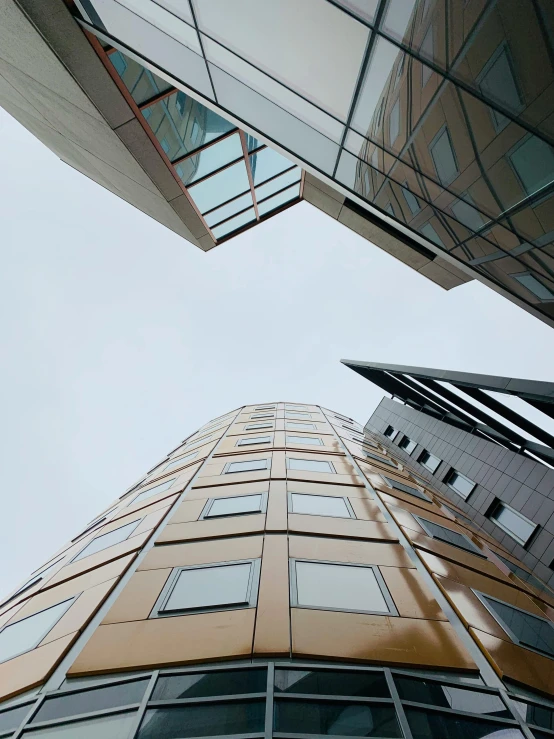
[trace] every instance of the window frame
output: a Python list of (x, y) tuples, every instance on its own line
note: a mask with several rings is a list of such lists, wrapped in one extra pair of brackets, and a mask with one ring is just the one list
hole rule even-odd
[(312, 413), (307, 411), (301, 411), (285, 410), (285, 420), (290, 419), (294, 419), (302, 421), (303, 419), (312, 420)]
[[(316, 436), (298, 437), (296, 438), (306, 438), (314, 440), (313, 442), (307, 442), (306, 445), (311, 446), (325, 446), (324, 442), (320, 437)], [(289, 433), (285, 431), (285, 445), (287, 446), (289, 445)], [(290, 442), (291, 445), (301, 445), (305, 442), (299, 441), (295, 442)], [(294, 434), (290, 434), (292, 436), (297, 436)]]
[[(301, 423), (306, 426), (310, 426), (314, 427), (310, 430), (317, 431), (317, 428), (315, 423), (308, 422), (306, 423), (300, 420), (301, 421), (296, 421), (292, 420), (292, 421), (285, 419), (285, 431), (288, 431), (287, 424), (292, 423)], [(300, 429), (295, 429), (298, 430)]]
[[(298, 472), (310, 472), (318, 474), (337, 474), (336, 469), (332, 461), (326, 459), (322, 460), (315, 460), (295, 457), (291, 457), (287, 455), (286, 458), (286, 469)], [(291, 468), (289, 464), (290, 460), (306, 461), (311, 462), (325, 462), (330, 465), (331, 469), (325, 472), (321, 471), (311, 470), (303, 470)]]
[[(145, 517), (143, 514), (142, 516), (107, 532), (94, 537), (81, 549), (75, 555), (68, 563), (69, 564), (82, 560), (99, 553), (105, 551), (126, 541), (132, 536)], [(124, 539), (84, 556), (81, 556), (84, 551), (95, 541), (116, 531), (129, 525), (136, 523), (134, 527)]]
[(252, 413), (249, 420), (252, 420), (270, 418), (274, 419), (276, 418), (275, 413)]
[[(174, 567), (154, 605), (148, 619), (178, 617), (184, 615), (255, 608), (257, 604), (261, 566), (261, 558), (250, 558), (252, 559), (235, 560), (223, 562), (208, 563), (186, 566)], [(243, 564), (251, 564), (250, 570), (247, 595), (249, 599), (244, 603), (236, 604), (222, 603), (215, 606), (202, 606), (195, 608), (172, 609), (169, 613), (163, 611), (170, 598), (182, 572), (186, 571), (204, 569), (210, 569)]]
[(164, 472), (166, 470), (170, 467), (173, 469), (178, 469), (178, 463), (182, 461), (184, 465), (189, 463), (184, 461), (185, 460), (190, 458), (190, 462), (198, 457), (199, 451), (193, 451), (180, 457), (171, 458), (167, 459), (168, 464), (161, 469), (160, 472)]
[[(444, 123), (437, 132), (429, 144), (428, 149), (438, 181), (442, 187), (446, 187), (452, 183), (460, 174), (459, 164), (456, 155), (449, 129), (446, 123)], [(455, 165), (456, 171), (450, 179), (443, 180), (439, 172), (433, 152), (435, 146), (444, 133), (446, 133), (453, 160)]]
[[(443, 476), (442, 482), (446, 485), (464, 500), (466, 500), (474, 493), (478, 483), (475, 482), (457, 470), (453, 467), (450, 467), (448, 471), (444, 477)], [(473, 486), (467, 495), (465, 495), (454, 488), (450, 482), (450, 480), (453, 474), (455, 474), (463, 478), (467, 481), (472, 483)]]
[[(249, 493), (239, 496), (224, 496), (209, 498), (206, 503), (197, 521), (206, 520), (225, 519), (240, 516), (258, 515), (266, 512), (267, 508), (268, 492), (263, 493)], [(261, 495), (261, 501), (259, 510), (253, 511), (244, 511), (236, 513), (220, 514), (210, 516), (210, 511), (216, 501), (224, 500), (228, 500), (236, 498), (252, 497)]]
[[(383, 432), (383, 436), (384, 436), (392, 441), (393, 441), (400, 432), (400, 431), (395, 428), (391, 425), (389, 423)], [(389, 428), (392, 430), (392, 434), (387, 434), (387, 432)]]
[[(367, 450), (363, 449), (362, 451), (365, 458), (366, 458), (393, 468), (397, 470), (401, 470), (402, 468), (400, 464), (393, 461), (392, 459), (384, 457), (380, 457), (376, 454)], [(370, 464), (373, 462), (369, 462)]]
[(170, 490), (177, 478), (177, 476), (168, 480), (163, 480), (157, 484), (150, 488), (139, 489), (136, 496), (127, 504), (127, 507), (135, 503), (138, 498), (142, 495), (164, 485), (168, 482), (172, 483), (167, 487), (163, 490), (156, 492), (151, 493), (151, 495), (144, 498), (146, 500), (150, 497)]
[[(273, 440), (272, 436), (268, 435), (269, 436), (251, 436), (252, 441), (248, 441), (250, 437), (239, 437), (235, 444), (235, 447), (239, 447), (256, 445), (263, 444), (272, 444)], [(264, 439), (264, 441), (254, 441), (257, 439)]]
[[(540, 527), (540, 524), (537, 524), (529, 519), (521, 513), (497, 497), (493, 502), (486, 514), (486, 518), (499, 528), (518, 544), (524, 548), (528, 546), (536, 535), (537, 531)], [(494, 516), (495, 512), (501, 508), (507, 509), (533, 526), (533, 529), (525, 541), (520, 538), (506, 526), (500, 523)]]
[(546, 623), (554, 630), (554, 624), (548, 619), (542, 617), (518, 607), (486, 593), (481, 592), (475, 588), (471, 588), (472, 591), (500, 627), (509, 637), (514, 644), (528, 650), (547, 658), (554, 660), (554, 653), (545, 652), (520, 640), (512, 630), (487, 602), (487, 598), (491, 600), (519, 612)]
[(266, 428), (274, 430), (274, 423), (272, 422), (266, 422), (268, 423), (255, 424), (245, 425), (244, 431), (253, 430), (258, 430)]
[[(423, 466), (431, 474), (435, 474), (435, 473), (443, 462), (443, 460), (437, 457), (428, 450), (424, 448), (418, 457), (417, 462)], [(438, 460), (439, 460), (437, 464), (433, 470), (425, 464), (425, 463), (421, 461), (422, 457), (426, 454), (430, 456)]]
[[(290, 602), (291, 608), (298, 608), (310, 610), (317, 610), (375, 615), (387, 617), (399, 616), (398, 610), (384, 579), (377, 565), (309, 559), (296, 557), (297, 558), (289, 558), (289, 580)], [(297, 582), (296, 567), (296, 562), (322, 565), (331, 565), (345, 567), (353, 567), (372, 570), (383, 598), (390, 611), (386, 612), (381, 611), (352, 609), (310, 605), (303, 605), (299, 602)]]
[[(418, 442), (413, 439), (407, 435), (405, 433), (398, 444), (398, 447), (404, 451), (410, 456), (415, 450), (417, 448)], [(406, 441), (406, 446), (403, 446), (403, 444)], [(410, 448), (409, 448), (412, 443), (414, 445)]]
[(221, 474), (236, 474), (252, 472), (259, 472), (264, 470), (271, 470), (272, 457), (268, 457), (266, 458), (256, 459), (250, 461), (265, 461), (266, 465), (265, 468), (254, 469), (250, 470), (238, 470), (234, 471), (229, 469), (233, 464), (237, 464), (249, 460), (238, 460), (230, 461), (225, 464)]
[[(287, 492), (287, 503), (288, 513), (295, 515), (307, 515), (319, 517), (331, 518), (352, 519), (357, 520), (357, 517), (347, 496), (334, 496), (315, 494), (303, 493), (292, 490)], [(314, 497), (318, 498), (323, 497), (343, 500), (348, 512), (349, 516), (336, 516), (320, 513), (298, 513), (293, 510), (293, 504), (292, 495), (303, 495), (307, 497)]]
[[(427, 535), (431, 538), (438, 541), (474, 555), (478, 556), (483, 559), (487, 559), (486, 556), (469, 537), (469, 536), (463, 533), (447, 527), (433, 521), (429, 521), (418, 514), (412, 513), (411, 514), (424, 530)], [(429, 523), (439, 526), (460, 536), (466, 540), (472, 549), (466, 549), (449, 541), (446, 541), (433, 533), (431, 529), (425, 525)]]
[[(378, 474), (383, 480), (386, 487), (411, 496), (417, 499), (423, 500), (429, 503), (433, 503), (433, 500), (423, 491), (406, 482), (394, 480), (390, 480), (382, 474)], [(408, 487), (413, 487), (421, 495), (415, 495), (399, 488), (395, 487), (393, 483), (399, 483)]]

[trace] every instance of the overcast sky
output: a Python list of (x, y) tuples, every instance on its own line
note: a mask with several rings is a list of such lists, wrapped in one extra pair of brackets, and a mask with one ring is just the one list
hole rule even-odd
[(212, 418), (243, 404), (282, 400), (321, 404), (366, 422), (383, 393), (338, 362), (342, 358), (416, 365), (552, 380), (554, 348), (552, 329), (476, 282), (446, 292), (304, 202), (206, 254), (68, 167), (0, 109), (0, 200), (2, 231), (1, 316), (2, 355), (1, 378), (3, 492), (0, 545), (0, 595), (7, 593), (187, 435)]

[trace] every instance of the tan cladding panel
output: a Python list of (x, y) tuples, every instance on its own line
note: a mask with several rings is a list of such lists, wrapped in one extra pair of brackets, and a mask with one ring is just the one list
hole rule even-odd
[[(436, 574), (449, 578), (449, 579), (463, 582), (464, 576), (460, 574), (460, 570), (465, 570), (464, 563), (459, 564), (422, 550), (417, 550), (418, 555), (430, 572)], [(505, 582), (513, 582), (491, 561), (473, 557), (476, 561), (472, 564), (478, 565), (478, 571), (485, 575), (498, 579)]]
[(266, 514), (255, 514), (244, 516), (232, 516), (184, 523), (168, 524), (157, 538), (157, 543), (161, 543), (202, 539), (209, 539), (220, 537), (238, 536), (249, 534), (264, 533)]
[(456, 636), (453, 628), (448, 622), (304, 609), (293, 608), (292, 615), (293, 656), (305, 658), (323, 658), (335, 660), (438, 669), (465, 670), (476, 670), (476, 665)]
[(248, 536), (222, 540), (206, 541), (162, 546), (151, 549), (139, 566), (138, 571), (173, 567), (180, 567), (226, 561), (235, 561), (245, 559), (254, 559), (262, 556), (263, 536)]
[(298, 480), (292, 480), (288, 479), (286, 484), (288, 492), (294, 492), (304, 494), (308, 494), (343, 497), (346, 496), (350, 498), (373, 499), (372, 494), (366, 489), (361, 480), (357, 483), (352, 485), (338, 485), (328, 484), (322, 485), (321, 483)]
[(294, 514), (289, 514), (289, 532), (294, 533), (305, 533), (318, 535), (343, 537), (356, 539), (399, 541), (387, 524), (377, 521), (368, 521), (352, 519)]
[(471, 553), (453, 545), (438, 540), (402, 526), (403, 531), (408, 539), (412, 542), (414, 546), (430, 552), (444, 558), (452, 561), (461, 563), (470, 568), (479, 571), (481, 564), (484, 560), (480, 555)]
[(68, 671), (70, 675), (84, 675), (136, 669), (147, 669), (200, 662), (251, 658), (254, 631), (255, 608), (226, 611), (112, 624), (100, 625)]
[[(225, 484), (208, 487), (192, 487), (187, 493), (185, 500), (187, 502), (197, 499), (204, 501), (210, 498), (229, 497), (250, 495), (263, 493), (267, 493), (270, 485), (269, 480), (262, 480), (258, 481), (234, 484), (232, 479), (223, 481), (229, 484)], [(231, 478), (234, 476), (230, 475), (227, 477)]]
[(306, 536), (290, 536), (290, 558), (322, 560), (359, 564), (370, 564), (397, 567), (414, 568), (414, 565), (400, 544), (359, 541)]
[(291, 648), (290, 641), (289, 573), (288, 560), (288, 541), (286, 536), (275, 536), (265, 536), (257, 610), (254, 643), (254, 656), (259, 657), (289, 657)]

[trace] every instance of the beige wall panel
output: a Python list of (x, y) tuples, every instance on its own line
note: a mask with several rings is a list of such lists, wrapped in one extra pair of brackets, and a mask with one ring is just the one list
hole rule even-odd
[(147, 484), (159, 484), (168, 478), (178, 475), (188, 475), (191, 468), (194, 466), (198, 467), (210, 454), (216, 446), (219, 440), (217, 439), (199, 447), (192, 447), (189, 449), (181, 449), (183, 456), (187, 454), (197, 453), (197, 457), (183, 461), (182, 467), (177, 465), (168, 470), (164, 469), (170, 462), (179, 457), (179, 454), (175, 454), (175, 456), (167, 459), (156, 469), (151, 473), (147, 479)]
[(230, 517), (199, 521), (190, 523), (170, 524), (163, 530), (157, 539), (157, 543), (203, 539), (219, 537), (236, 536), (247, 534), (262, 533), (265, 529), (265, 514)]
[(362, 484), (362, 480), (355, 474), (347, 475), (326, 473), (307, 472), (287, 469), (287, 480), (312, 482), (321, 484), (348, 485), (358, 485)]
[(285, 449), (286, 441), (286, 435), (283, 429), (276, 430), (274, 437), (274, 447), (282, 449)]
[(6, 699), (10, 697), (39, 685), (47, 679), (71, 645), (77, 634), (71, 634), (62, 638), (26, 653), (4, 663), (0, 664), (0, 699)]
[[(216, 453), (213, 457), (213, 461), (219, 461), (220, 457), (225, 455), (246, 453), (272, 451), (273, 447), (278, 445), (274, 441), (274, 433), (266, 429), (261, 429), (257, 431), (249, 431), (240, 436), (233, 436), (224, 439), (219, 446)], [(267, 443), (259, 443), (251, 445), (237, 446), (239, 440), (248, 438), (249, 436), (253, 438), (264, 436), (269, 436), (271, 440)]]
[(81, 593), (64, 615), (41, 642), (41, 645), (54, 641), (67, 635), (76, 632), (81, 632), (96, 612), (107, 596), (115, 586), (119, 579), (114, 579), (109, 581), (102, 583)]
[[(79, 579), (83, 578), (83, 582), (87, 584), (82, 589), (91, 587), (103, 581), (123, 574), (137, 555), (134, 552), (118, 558), (105, 565), (97, 567), (88, 571), (79, 577)], [(60, 571), (59, 576), (57, 575), (47, 582), (45, 589), (66, 581), (66, 577), (62, 577), (64, 571)]]
[(272, 479), (286, 479), (287, 475), (286, 462), (286, 456), (284, 451), (278, 451), (273, 453), (273, 457), (272, 466), (270, 475)]
[(417, 521), (411, 514), (403, 508), (389, 504), (387, 507), (394, 520), (402, 527), (426, 536), (427, 534)]
[(293, 657), (334, 659), (349, 661), (446, 669), (475, 670), (475, 665), (448, 622), (359, 614), (292, 608)]
[(350, 486), (326, 484), (323, 487), (320, 483), (307, 481), (291, 480), (287, 480), (287, 488), (288, 492), (293, 492), (309, 494), (322, 494), (328, 496), (335, 496), (342, 497), (347, 496), (351, 499), (355, 497), (363, 499), (373, 499), (372, 495), (360, 481), (360, 484)]
[(270, 535), (265, 537), (264, 544), (254, 640), (254, 656), (259, 657), (263, 656), (290, 657), (290, 617), (289, 594), (288, 542), (286, 536)]
[(397, 506), (421, 516), (434, 515), (437, 523), (448, 525), (450, 523), (454, 523), (451, 517), (447, 518), (442, 516), (442, 511), (433, 503), (418, 499), (409, 494), (405, 494), (400, 491), (389, 491), (389, 493), (385, 493), (379, 492), (378, 494), (381, 500), (388, 506), (390, 505)]
[(472, 628), (470, 631), (482, 648), (489, 656), (498, 673), (550, 695), (554, 697), (554, 660), (522, 648), (512, 643), (497, 638), (487, 633)]
[(185, 499), (177, 508), (170, 519), (170, 524), (182, 523), (198, 521), (199, 518), (206, 504), (207, 499), (195, 499), (191, 500)]
[(146, 532), (157, 527), (161, 522), (169, 511), (170, 507), (169, 505), (164, 508), (161, 508), (157, 511), (147, 514), (143, 519), (133, 534), (137, 535)]
[(483, 605), (477, 597), (467, 586), (440, 576), (434, 576), (436, 580), (451, 603), (456, 609), (460, 616), (467, 626), (472, 626), (495, 636), (501, 639), (509, 640), (509, 638), (497, 622)]
[(141, 515), (148, 515), (162, 509), (165, 509), (169, 507), (177, 500), (178, 494), (173, 494), (165, 498), (151, 503), (146, 499), (143, 504), (138, 504), (134, 507), (124, 508), (115, 512), (114, 518), (109, 523), (119, 521), (124, 517), (132, 515), (139, 510)]
[[(295, 452), (288, 449), (286, 456), (288, 458), (296, 458), (316, 461), (318, 462), (324, 460), (331, 462), (336, 470), (336, 476), (356, 474), (354, 468), (344, 453), (336, 454), (332, 454), (328, 453), (324, 455), (313, 453), (313, 450), (307, 451), (301, 451)], [(289, 477), (295, 476), (298, 471), (293, 469), (287, 469), (287, 473)], [(318, 476), (322, 474), (328, 475), (330, 473), (313, 473)]]
[(182, 544), (168, 545), (151, 549), (139, 566), (139, 571), (196, 565), (228, 561), (235, 561), (247, 559), (255, 559), (262, 556), (263, 536), (246, 536), (237, 538), (206, 541)]
[(197, 477), (194, 484), (194, 488), (228, 485), (247, 483), (258, 481), (268, 481), (270, 476), (270, 470), (266, 470), (220, 475), (209, 475), (205, 477)]
[(81, 574), (126, 555), (141, 548), (150, 536), (152, 532), (150, 531), (131, 538), (77, 561), (68, 564), (60, 570), (56, 578), (57, 581), (65, 580)]
[(266, 517), (266, 531), (287, 531), (288, 521), (288, 510), (287, 512), (288, 503), (285, 480), (273, 480), (270, 484)]
[(380, 567), (381, 573), (392, 596), (400, 616), (410, 618), (447, 621), (446, 617), (427, 588), (418, 572), (412, 569), (404, 568)]
[(251, 657), (255, 615), (255, 608), (235, 610), (167, 618), (160, 618), (143, 621), (100, 625), (69, 670), (69, 674), (76, 675), (95, 674), (133, 669), (147, 669), (200, 662), (247, 658)]
[(80, 576), (39, 592), (26, 603), (15, 620), (47, 608), (75, 595), (112, 579), (117, 579), (127, 568), (136, 555), (131, 554), (114, 561), (102, 567), (98, 567)]
[(200, 499), (204, 501), (210, 498), (239, 496), (262, 493), (267, 493), (269, 488), (269, 480), (262, 480), (246, 483), (220, 485), (213, 487), (193, 487), (187, 492), (185, 500), (190, 501), (194, 499)]
[(355, 514), (357, 519), (364, 520), (386, 522), (386, 519), (380, 509), (374, 501), (367, 499), (351, 498), (348, 495), (350, 504)]
[(143, 491), (134, 491), (128, 500), (129, 504), (127, 513), (130, 514), (145, 508), (145, 507), (173, 497), (177, 493), (181, 493), (192, 477), (198, 467), (195, 465), (195, 471), (191, 470), (191, 473), (189, 477), (177, 486), (173, 486), (168, 490), (158, 493), (136, 503), (131, 502)]
[(287, 449), (290, 453), (296, 450), (302, 451), (339, 454), (344, 454), (341, 444), (333, 435), (321, 436), (314, 432), (302, 432), (298, 430), (291, 429), (286, 432), (288, 436), (294, 436), (319, 438), (323, 441), (323, 445), (319, 446), (315, 446), (309, 443), (292, 443), (287, 440), (286, 444)]
[(474, 555), (464, 550), (454, 546), (432, 538), (424, 534), (420, 534), (412, 530), (402, 527), (404, 532), (407, 537), (414, 545), (439, 556), (452, 561), (461, 563), (470, 568), (479, 571), (482, 563), (484, 559), (476, 554)]
[(396, 537), (386, 523), (351, 519), (342, 519), (330, 517), (295, 514), (289, 514), (289, 532), (306, 533), (327, 536), (347, 537), (357, 539), (398, 541)]
[(289, 549), (291, 558), (322, 560), (363, 564), (370, 564), (394, 567), (414, 568), (415, 567), (401, 545), (397, 544), (369, 542), (341, 539), (328, 539), (317, 537), (289, 536)]
[(148, 618), (156, 601), (172, 572), (171, 568), (135, 572), (103, 620), (102, 624), (143, 620)]
[[(458, 581), (463, 582), (463, 574), (461, 577), (458, 571), (463, 571), (467, 569), (455, 563), (421, 550), (417, 550), (418, 555), (430, 572)], [(479, 558), (477, 558), (480, 566), (480, 570), (483, 574), (500, 580), (509, 583), (509, 579), (490, 561)]]
[(17, 620), (13, 618), (25, 605), (24, 601), (17, 603), (11, 603), (9, 608), (6, 605), (6, 609), (0, 616), (0, 628), (1, 628), (12, 619)]

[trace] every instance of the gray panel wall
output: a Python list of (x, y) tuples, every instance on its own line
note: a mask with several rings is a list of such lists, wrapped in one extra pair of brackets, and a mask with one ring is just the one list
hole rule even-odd
[[(453, 502), (480, 526), (494, 537), (545, 582), (554, 588), (554, 571), (550, 566), (554, 560), (554, 470), (540, 463), (508, 450), (492, 441), (487, 441), (386, 397), (384, 397), (366, 425), (366, 429), (379, 437), (379, 441), (399, 459), (412, 466), (420, 476)], [(496, 497), (505, 502), (541, 527), (527, 548), (522, 547), (484, 515)], [(452, 466), (478, 484), (466, 502), (442, 481)], [(443, 460), (434, 474), (429, 473), (417, 460), (424, 448)], [(397, 445), (404, 433), (418, 443), (416, 449), (409, 455)], [(382, 434), (389, 424), (401, 432), (393, 442)]]

